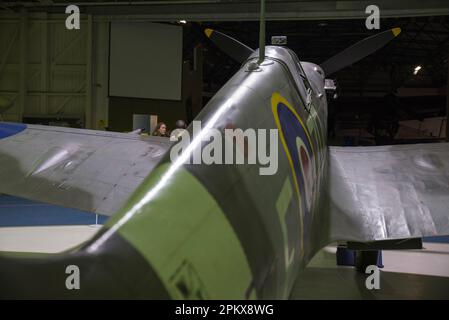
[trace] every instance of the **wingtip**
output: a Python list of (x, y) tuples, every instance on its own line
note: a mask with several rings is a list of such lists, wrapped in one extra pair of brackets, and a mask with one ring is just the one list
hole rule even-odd
[(214, 31), (213, 29), (208, 29), (210, 28), (206, 29), (205, 28), (204, 32), (209, 39)]
[(392, 29), (392, 30), (394, 37), (397, 37), (401, 32), (401, 28), (397, 27), (395, 28)]

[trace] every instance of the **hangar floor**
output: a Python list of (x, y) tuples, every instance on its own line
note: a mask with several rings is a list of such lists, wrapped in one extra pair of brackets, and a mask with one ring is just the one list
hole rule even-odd
[[(365, 286), (365, 282), (368, 275), (360, 274), (352, 267), (336, 266), (336, 246), (328, 246), (319, 252), (304, 271), (299, 275), (291, 294), (291, 299), (362, 299), (366, 300), (379, 299), (449, 299), (449, 243), (442, 243), (424, 242), (424, 250), (383, 251), (383, 260), (384, 268), (380, 270), (380, 290), (368, 290)], [(449, 242), (449, 237), (444, 237), (443, 241)]]
[(51, 253), (60, 252), (77, 245), (88, 239), (98, 231), (98, 227), (106, 221), (107, 217), (99, 215), (98, 218), (90, 213), (31, 201), (15, 197), (0, 195), (0, 251), (27, 252), (40, 252)]
[[(325, 248), (318, 253), (306, 269), (300, 273), (292, 291), (291, 299), (449, 299), (449, 236), (427, 240), (440, 242), (424, 242), (424, 250), (392, 251), (383, 251), (383, 262), (385, 266), (381, 271), (380, 290), (367, 290), (365, 286), (366, 275), (357, 273), (352, 267), (346, 267), (336, 266), (336, 246), (332, 245)], [(58, 252), (75, 245), (87, 239), (97, 231), (95, 218), (89, 213), (34, 202), (10, 196), (0, 195), (0, 251), (31, 251)], [(98, 223), (104, 223), (107, 217), (99, 216)]]

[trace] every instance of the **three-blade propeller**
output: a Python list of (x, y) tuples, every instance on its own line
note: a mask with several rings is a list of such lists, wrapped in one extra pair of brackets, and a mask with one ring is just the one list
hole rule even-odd
[[(360, 41), (332, 57), (320, 65), (327, 76), (332, 74), (356, 62), (373, 53), (384, 46), (400, 34), (401, 30), (400, 28), (394, 28), (375, 35), (371, 36)], [(218, 47), (232, 58), (241, 63), (245, 61), (254, 51), (254, 50), (233, 38), (212, 29), (206, 29), (205, 33), (210, 40)]]

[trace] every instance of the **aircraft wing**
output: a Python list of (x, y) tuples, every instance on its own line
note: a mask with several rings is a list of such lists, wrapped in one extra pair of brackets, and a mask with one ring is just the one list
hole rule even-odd
[(0, 122), (0, 193), (107, 215), (112, 215), (122, 206), (129, 196), (155, 166), (171, 145), (170, 139), (155, 137), (144, 137), (135, 134), (131, 134), (68, 128), (32, 125), (15, 124)]
[(442, 235), (449, 235), (449, 143), (426, 144), (362, 147), (329, 147), (329, 181), (331, 240), (368, 241)]

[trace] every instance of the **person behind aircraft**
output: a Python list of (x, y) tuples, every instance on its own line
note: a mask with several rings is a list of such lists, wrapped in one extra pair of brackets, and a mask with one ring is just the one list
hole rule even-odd
[(184, 120), (177, 120), (175, 124), (175, 130), (172, 131), (170, 135), (171, 140), (173, 141), (177, 141), (181, 135), (186, 129), (187, 126)]
[(163, 122), (159, 122), (156, 127), (155, 131), (153, 132), (153, 136), (167, 137), (171, 137), (170, 136), (168, 133), (166, 124)]

